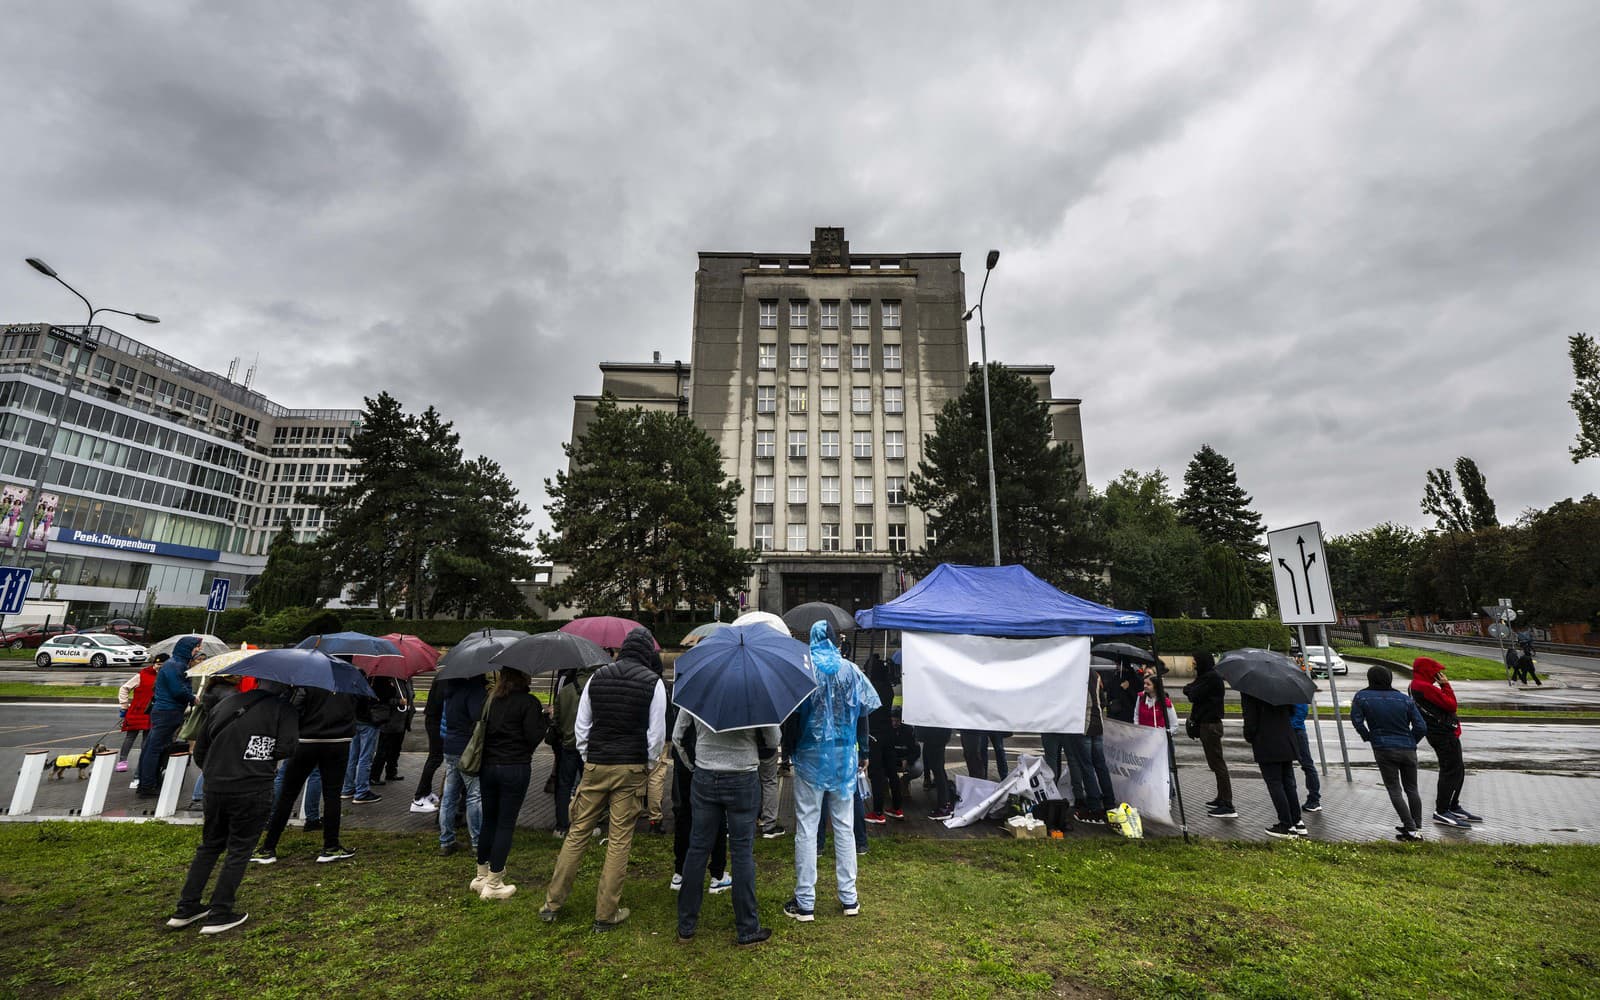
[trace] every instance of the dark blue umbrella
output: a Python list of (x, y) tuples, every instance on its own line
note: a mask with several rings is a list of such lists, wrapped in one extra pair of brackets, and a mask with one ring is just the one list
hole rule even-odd
[(810, 647), (765, 625), (727, 627), (705, 638), (676, 660), (673, 702), (716, 733), (782, 723), (818, 686), (805, 662)]
[(346, 632), (308, 636), (297, 645), (296, 649), (317, 650), (331, 656), (350, 656), (354, 655), (377, 656), (403, 656), (401, 650), (391, 641), (362, 633)]
[(227, 668), (235, 676), (249, 676), (297, 687), (312, 687), (365, 697), (376, 697), (374, 692), (360, 670), (349, 663), (335, 658), (319, 649), (265, 649)]

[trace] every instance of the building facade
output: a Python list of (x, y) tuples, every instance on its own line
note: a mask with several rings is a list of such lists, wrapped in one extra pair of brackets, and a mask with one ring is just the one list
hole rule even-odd
[[(823, 600), (854, 610), (896, 597), (908, 583), (895, 568), (898, 554), (927, 544), (927, 518), (905, 502), (906, 480), (922, 459), (922, 444), (946, 402), (960, 394), (968, 378), (965, 283), (959, 254), (932, 252), (852, 252), (841, 228), (818, 228), (807, 253), (701, 252), (696, 276), (691, 363), (602, 364), (602, 389), (624, 404), (686, 412), (721, 448), (726, 472), (744, 487), (732, 531), (738, 544), (760, 555), (745, 593), (746, 607), (779, 612), (806, 601)], [(1023, 366), (1050, 404), (1057, 441), (1073, 443), (1081, 460), (1083, 446), (1077, 399), (1054, 399), (1050, 389), (1051, 366)], [(577, 396), (572, 435), (579, 437), (599, 396)]]
[(30, 597), (67, 600), (80, 623), (135, 612), (152, 599), (164, 606), (204, 606), (213, 578), (230, 578), (230, 605), (239, 605), (265, 564), (267, 548), (286, 520), (302, 541), (316, 537), (323, 520), (315, 497), (347, 481), (352, 462), (338, 454), (360, 421), (360, 410), (293, 410), (225, 377), (199, 369), (108, 328), (24, 324), (0, 327), (0, 545), (0, 560), (35, 569)]

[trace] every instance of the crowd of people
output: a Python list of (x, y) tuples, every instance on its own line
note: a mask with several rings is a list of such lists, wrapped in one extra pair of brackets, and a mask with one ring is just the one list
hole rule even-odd
[[(658, 647), (646, 628), (630, 633), (604, 668), (561, 675), (548, 709), (531, 693), (529, 676), (515, 670), (436, 683), (423, 714), (428, 752), (409, 808), (437, 816), (439, 853), (453, 855), (463, 825), (477, 865), (468, 890), (487, 900), (507, 899), (518, 891), (507, 872), (516, 821), (530, 788), (532, 757), (542, 744), (553, 748), (550, 785), (561, 848), (539, 914), (544, 921), (560, 920), (584, 853), (597, 838), (604, 849), (592, 927), (605, 932), (629, 920), (621, 893), (635, 829), (642, 817), (651, 833), (665, 834), (663, 798), (672, 797), (678, 937), (695, 937), (705, 894), (732, 893), (738, 945), (755, 945), (771, 936), (756, 910), (754, 839), (780, 837), (780, 774), (790, 773), (795, 827), (795, 889), (781, 912), (800, 923), (815, 920), (817, 867), (831, 826), (837, 899), (842, 916), (858, 915), (857, 857), (866, 850), (867, 826), (904, 818), (910, 785), (921, 776), (934, 820), (950, 818), (956, 789), (944, 767), (951, 730), (906, 725), (894, 700), (899, 668), (874, 654), (862, 669), (845, 657), (830, 625), (819, 621), (810, 633), (808, 664), (818, 687), (783, 724), (718, 733), (672, 703)], [(272, 865), (296, 802), (305, 799), (305, 829), (323, 833), (318, 863), (340, 862), (355, 855), (340, 842), (342, 804), (378, 801), (373, 785), (398, 782), (398, 750), (416, 712), (409, 683), (375, 677), (373, 699), (313, 689), (207, 683), (208, 719), (192, 750), (203, 776), (204, 833), (169, 925), (218, 934), (246, 920), (235, 899), (247, 862)], [(1373, 754), (1400, 819), (1398, 840), (1421, 840), (1416, 747), (1425, 738), (1439, 757), (1440, 777), (1434, 823), (1463, 829), (1482, 821), (1459, 803), (1464, 772), (1454, 694), (1440, 664), (1420, 656), (1408, 695), (1396, 692), (1387, 669), (1374, 667), (1352, 705), (1352, 723)], [(1177, 732), (1180, 724), (1157, 662), (1089, 673), (1082, 732), (1041, 735), (1045, 760), (1079, 822), (1102, 825), (1117, 801), (1104, 748), (1105, 719)], [(1320, 789), (1305, 730), (1306, 705), (1273, 705), (1242, 694), (1244, 732), (1276, 813), (1274, 837), (1307, 836), (1301, 813), (1321, 810)], [(143, 731), (139, 792), (158, 787), (161, 754), (194, 697), (185, 672), (200, 656), (186, 639), (164, 663), (144, 669), (123, 688), (126, 737), (118, 769)], [(1225, 819), (1238, 817), (1222, 742), (1225, 685), (1210, 655), (1199, 654), (1195, 679), (1183, 689), (1192, 706), (1186, 725), (1217, 781), (1208, 814)], [(973, 731), (960, 734), (969, 775), (986, 778), (990, 750), (1002, 780), (1009, 773), (1004, 732)], [(208, 905), (200, 899), (217, 862), (223, 864)], [(1306, 777), (1307, 797), (1299, 800), (1295, 768)]]

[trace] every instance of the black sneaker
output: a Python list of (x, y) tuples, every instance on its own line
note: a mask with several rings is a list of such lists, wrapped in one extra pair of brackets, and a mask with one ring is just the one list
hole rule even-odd
[(215, 912), (206, 918), (200, 930), (201, 934), (216, 934), (225, 932), (241, 925), (248, 919), (248, 914), (241, 912)]
[(349, 859), (355, 854), (354, 850), (340, 846), (335, 846), (330, 848), (324, 848), (315, 861), (319, 863), (330, 863)]
[(187, 927), (209, 916), (211, 912), (210, 908), (202, 906), (186, 907), (180, 905), (166, 921), (166, 927), (177, 929)]
[(810, 909), (802, 909), (796, 899), (792, 898), (783, 905), (784, 914), (800, 922), (814, 922), (814, 911)]
[(775, 823), (761, 828), (761, 836), (765, 839), (772, 839), (781, 837), (785, 835), (786, 831), (784, 827)]
[[(758, 945), (770, 939), (772, 932), (770, 928), (762, 928), (749, 938), (736, 941), (739, 947), (746, 947)], [(685, 939), (680, 934), (680, 941)]]
[(1396, 839), (1402, 842), (1413, 843), (1419, 843), (1424, 841), (1422, 834), (1418, 831), (1403, 829), (1396, 835)]
[(844, 916), (851, 917), (858, 916), (860, 913), (859, 899), (857, 902), (848, 904), (841, 902), (841, 911)]
[(1309, 799), (1301, 807), (1303, 812), (1307, 812), (1314, 813), (1322, 811), (1323, 807), (1319, 799)]
[(1435, 812), (1432, 816), (1433, 822), (1439, 825), (1459, 829), (1470, 829), (1470, 824), (1457, 818), (1453, 814), (1439, 812)]
[(1303, 822), (1297, 822), (1290, 827), (1290, 832), (1296, 836), (1304, 838), (1309, 837), (1309, 831)]
[(440, 856), (448, 857), (456, 853), (459, 849), (458, 843), (454, 841), (448, 844), (444, 844), (440, 845), (438, 852)]
[(381, 801), (382, 796), (376, 793), (370, 791), (356, 795), (350, 800), (355, 804), (367, 804)]
[(1264, 829), (1268, 836), (1280, 839), (1291, 839), (1296, 836), (1291, 827), (1285, 824), (1279, 823)]
[(1230, 804), (1220, 804), (1213, 807), (1207, 811), (1207, 815), (1214, 818), (1237, 818), (1238, 814), (1235, 808)]
[(1484, 822), (1483, 817), (1475, 815), (1459, 806), (1457, 806), (1449, 810), (1449, 814), (1458, 820), (1470, 824), (1475, 824)]
[(323, 829), (323, 821), (320, 819), (309, 820), (305, 821), (302, 828), (302, 832), (315, 832)]
[(265, 865), (275, 864), (278, 860), (274, 851), (262, 850), (257, 850), (251, 856), (250, 861), (254, 863)]
[(928, 815), (930, 820), (941, 821), (950, 818), (953, 814), (953, 809), (948, 808), (937, 809)]

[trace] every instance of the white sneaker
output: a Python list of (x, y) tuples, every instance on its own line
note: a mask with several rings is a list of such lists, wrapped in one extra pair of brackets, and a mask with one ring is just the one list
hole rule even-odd
[(731, 890), (733, 885), (733, 881), (730, 873), (724, 872), (721, 878), (715, 878), (710, 882), (709, 891), (710, 894), (717, 894)]
[(680, 891), (683, 884), (683, 875), (675, 873), (672, 877), (670, 885), (672, 891)]
[(136, 790), (139, 786), (139, 781), (136, 779), (129, 784), (129, 788)]
[(431, 805), (436, 809), (438, 808), (441, 802), (440, 796), (436, 793), (431, 792), (425, 797), (428, 802)]
[(427, 797), (412, 801), (410, 808), (410, 812), (415, 813), (432, 813), (437, 811), (437, 806), (429, 801)]

